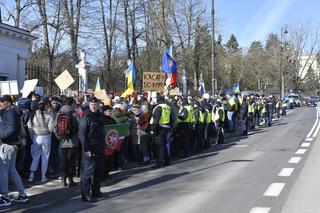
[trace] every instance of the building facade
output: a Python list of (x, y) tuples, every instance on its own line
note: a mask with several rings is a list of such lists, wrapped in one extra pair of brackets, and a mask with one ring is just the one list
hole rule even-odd
[(0, 23), (0, 81), (13, 80), (17, 80), (19, 89), (20, 90), (22, 89), (25, 78), (25, 67), (26, 61), (29, 57), (28, 50), (28, 44), (37, 38), (32, 36), (29, 31), (24, 30), (20, 28), (17, 28), (7, 24)]
[(302, 55), (300, 59), (300, 68), (299, 75), (301, 79), (303, 79), (305, 78), (307, 74), (309, 69), (311, 68), (313, 71), (315, 75), (315, 77), (320, 77), (320, 67), (318, 62), (317, 57), (316, 55), (310, 55), (304, 54), (306, 55)]

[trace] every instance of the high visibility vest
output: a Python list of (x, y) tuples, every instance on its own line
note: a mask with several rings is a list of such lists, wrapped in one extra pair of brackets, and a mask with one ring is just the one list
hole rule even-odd
[(210, 111), (207, 109), (206, 108), (207, 113), (207, 117), (205, 121), (205, 123), (211, 123), (212, 114), (211, 111)]
[(183, 109), (183, 108), (187, 109), (188, 112), (187, 117), (185, 120), (182, 120), (178, 118), (177, 121), (179, 123), (183, 122), (190, 123), (194, 122), (195, 121), (193, 107), (190, 105), (186, 106), (182, 106), (179, 111), (179, 115)]
[(282, 102), (278, 101), (276, 104), (276, 108), (280, 108), (280, 103)]
[(214, 116), (214, 121), (216, 122), (219, 118), (219, 113), (218, 113), (221, 109), (222, 111), (222, 116), (221, 121), (224, 122), (225, 120), (225, 115), (223, 107), (218, 107), (218, 108), (215, 113)]
[(241, 107), (243, 102), (243, 101), (241, 97), (240, 98), (239, 96), (238, 101), (240, 105)]
[(251, 103), (253, 104), (249, 104), (248, 107), (248, 113), (254, 113), (255, 105), (255, 103)]
[(295, 103), (294, 102), (293, 98), (290, 98), (289, 102), (291, 103)]
[(201, 111), (199, 111), (199, 121), (200, 123), (204, 123), (204, 113)]
[(282, 105), (283, 109), (285, 107), (288, 107), (288, 104), (285, 102), (283, 102)]
[(264, 104), (261, 111), (263, 113), (267, 112), (266, 111), (266, 108)]
[[(166, 104), (160, 104), (154, 108), (153, 112), (154, 114), (154, 110), (155, 111), (157, 107), (161, 107), (162, 109), (162, 111), (161, 116), (159, 121), (159, 125), (165, 125), (170, 123), (170, 107)], [(150, 121), (150, 124), (153, 124), (153, 116)]]

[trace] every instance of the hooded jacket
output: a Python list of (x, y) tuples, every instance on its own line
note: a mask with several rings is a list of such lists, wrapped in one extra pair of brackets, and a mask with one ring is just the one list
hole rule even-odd
[(21, 123), (18, 116), (16, 112), (13, 108), (8, 109), (10, 110), (1, 110), (0, 113), (0, 130), (1, 128), (0, 135), (0, 141), (9, 145), (16, 145), (20, 143), (20, 140), (18, 136), (20, 131), (20, 123)]

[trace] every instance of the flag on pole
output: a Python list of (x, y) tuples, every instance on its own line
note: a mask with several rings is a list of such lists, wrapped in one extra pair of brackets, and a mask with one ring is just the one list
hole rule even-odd
[(96, 82), (95, 91), (96, 92), (101, 90), (100, 81), (99, 77), (98, 77)]
[(200, 84), (198, 91), (199, 91), (201, 96), (205, 93), (206, 93), (204, 81), (202, 80), (201, 79)]
[(133, 60), (131, 58), (130, 63), (128, 70), (128, 74), (127, 83), (128, 88), (131, 88), (134, 92), (134, 85), (136, 78), (136, 71), (135, 69)]
[(238, 81), (236, 84), (232, 86), (232, 91), (235, 93), (239, 93), (240, 91), (240, 84)]
[(167, 86), (171, 85), (171, 86), (175, 84), (176, 83), (177, 75), (177, 66), (176, 62), (173, 57), (172, 54), (172, 46), (169, 47), (169, 48), (164, 51), (162, 64), (162, 68), (163, 72), (167, 74), (167, 78), (166, 83)]

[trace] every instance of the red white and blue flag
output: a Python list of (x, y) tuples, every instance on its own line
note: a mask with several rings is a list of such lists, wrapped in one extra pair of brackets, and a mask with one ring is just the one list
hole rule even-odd
[(162, 65), (162, 69), (165, 74), (166, 72), (167, 77), (166, 84), (167, 86), (171, 86), (175, 85), (177, 78), (177, 65), (175, 60), (174, 59), (172, 55), (172, 46), (169, 47), (169, 48), (164, 51)]

